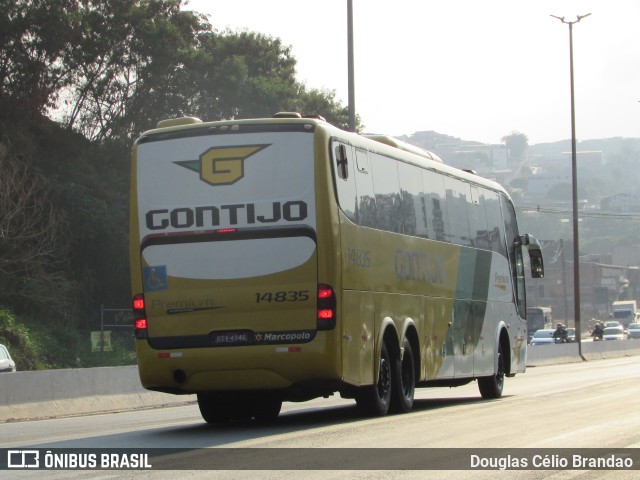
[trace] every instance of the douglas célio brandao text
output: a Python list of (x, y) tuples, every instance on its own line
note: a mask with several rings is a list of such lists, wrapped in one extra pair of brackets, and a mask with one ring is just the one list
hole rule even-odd
[(501, 456), (485, 456), (474, 454), (470, 454), (470, 469), (496, 469), (500, 470), (517, 469), (634, 469), (634, 459), (624, 455), (617, 455), (613, 453), (609, 453), (598, 456), (574, 453), (570, 455), (548, 454), (536, 454), (520, 456), (508, 454)]

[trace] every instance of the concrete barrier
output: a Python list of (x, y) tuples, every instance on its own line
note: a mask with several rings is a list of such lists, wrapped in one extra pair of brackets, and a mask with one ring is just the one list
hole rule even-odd
[[(174, 395), (148, 391), (141, 387), (136, 366), (111, 367), (33, 371), (0, 374), (0, 423), (4, 422), (112, 412), (186, 404), (196, 402), (195, 395)], [(528, 357), (527, 366), (538, 366), (583, 361), (578, 354), (578, 344), (549, 345), (529, 347), (527, 353)], [(588, 360), (594, 360), (635, 355), (640, 355), (640, 340), (585, 342), (581, 345), (583, 356)]]
[(0, 374), (0, 422), (61, 417), (97, 413), (103, 413), (183, 404), (195, 402), (195, 395), (173, 395), (145, 390), (140, 384), (136, 365), (125, 367), (110, 367), (32, 371)]
[[(538, 366), (554, 364), (577, 362), (584, 361), (579, 355), (577, 342), (567, 344), (555, 344), (547, 345), (529, 346), (527, 350), (527, 366)], [(640, 355), (640, 340), (614, 340), (593, 342), (589, 340), (581, 343), (582, 355), (586, 360), (594, 360), (619, 357)]]

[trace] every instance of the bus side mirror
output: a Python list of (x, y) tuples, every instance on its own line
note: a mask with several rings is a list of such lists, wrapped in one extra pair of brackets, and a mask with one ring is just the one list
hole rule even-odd
[(526, 234), (517, 238), (516, 241), (521, 246), (526, 246), (529, 254), (531, 269), (531, 274), (532, 278), (544, 278), (544, 269), (542, 253), (540, 243), (533, 236)]
[(531, 269), (531, 274), (532, 278), (544, 278), (544, 271), (543, 260), (542, 255), (540, 250), (529, 250), (530, 261)]

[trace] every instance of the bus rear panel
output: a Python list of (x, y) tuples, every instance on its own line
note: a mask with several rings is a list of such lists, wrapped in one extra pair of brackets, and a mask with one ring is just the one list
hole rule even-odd
[(318, 285), (316, 218), (314, 179), (314, 129), (300, 124), (248, 124), (232, 130), (195, 128), (142, 137), (136, 144), (133, 187), (138, 209), (132, 213), (132, 233), (139, 233), (132, 245), (132, 263), (140, 269), (133, 274), (134, 290), (144, 305), (136, 314), (146, 320), (146, 328), (136, 328), (138, 361), (142, 383), (146, 388), (179, 393), (252, 389), (285, 389), (302, 381), (336, 379), (336, 370), (332, 342), (326, 340), (335, 327), (335, 305), (330, 319), (322, 318), (327, 296), (336, 298), (331, 285)]

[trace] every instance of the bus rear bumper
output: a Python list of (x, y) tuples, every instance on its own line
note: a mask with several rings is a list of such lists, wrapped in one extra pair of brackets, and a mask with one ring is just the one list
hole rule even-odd
[(155, 350), (149, 347), (146, 341), (139, 341), (137, 350), (138, 358), (138, 368), (142, 386), (147, 389), (177, 394), (188, 394), (206, 392), (254, 390), (284, 390), (307, 385), (313, 391), (317, 385), (322, 385), (321, 390), (326, 390), (325, 384), (338, 384), (340, 379), (339, 364), (339, 356), (323, 342), (314, 342), (300, 346), (265, 346), (189, 349), (179, 352), (171, 351), (167, 352)]

